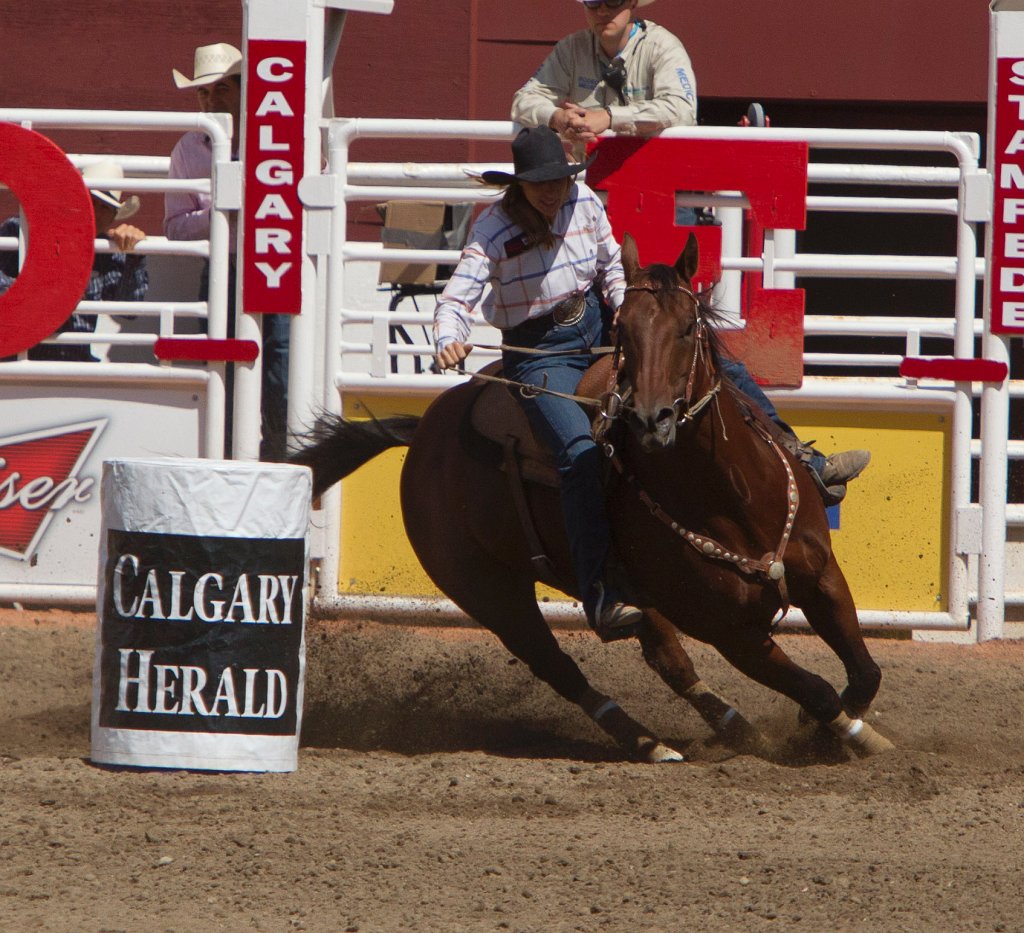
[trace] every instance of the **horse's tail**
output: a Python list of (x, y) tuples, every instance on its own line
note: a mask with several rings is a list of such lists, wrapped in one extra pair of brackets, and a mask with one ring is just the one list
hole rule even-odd
[(312, 428), (293, 438), (293, 447), (286, 460), (290, 463), (307, 466), (313, 470), (313, 495), (318, 495), (388, 448), (406, 446), (410, 443), (420, 419), (412, 416), (395, 417), (378, 420), (352, 421), (336, 415), (323, 414), (318, 417)]

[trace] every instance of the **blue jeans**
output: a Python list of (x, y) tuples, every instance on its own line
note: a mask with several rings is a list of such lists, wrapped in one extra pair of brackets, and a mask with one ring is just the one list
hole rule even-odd
[[(745, 365), (740, 361), (723, 358), (719, 361), (724, 376), (760, 407), (769, 418), (785, 432), (796, 437), (795, 433), (789, 424), (782, 419), (772, 402), (753, 378)], [(816, 452), (811, 457), (808, 465), (820, 476), (825, 465), (825, 456)]]
[(260, 448), (260, 461), (284, 461), (287, 447), (287, 415), (289, 351), (292, 314), (262, 314), (261, 424), (262, 436)]
[(740, 361), (721, 357), (720, 366), (724, 376), (760, 407), (769, 418), (787, 433), (793, 433), (792, 428), (782, 420), (772, 402), (753, 378), (746, 366)]
[[(597, 597), (594, 585), (603, 580), (610, 549), (610, 533), (604, 502), (602, 479), (602, 454), (592, 438), (590, 417), (576, 402), (543, 393), (531, 398), (524, 398), (516, 394), (538, 438), (554, 455), (561, 482), (560, 501), (573, 564), (585, 611), (592, 620)], [(587, 350), (600, 343), (607, 332), (607, 315), (603, 313), (597, 294), (592, 291), (587, 294), (584, 316), (576, 325), (557, 326), (550, 317), (528, 322), (504, 332), (504, 344), (548, 350)], [(524, 355), (507, 350), (503, 352), (503, 372), (507, 378), (530, 385), (544, 386), (563, 393), (575, 393), (584, 372), (596, 359), (588, 353), (565, 357)]]
[[(287, 409), (288, 367), (291, 315), (285, 314), (262, 314), (261, 427), (260, 461), (283, 461), (287, 446)], [(230, 363), (226, 367), (226, 388), (228, 400), (225, 429), (225, 458), (231, 455), (233, 429), (233, 408), (234, 364)], [(232, 261), (229, 265), (227, 337), (235, 337), (236, 266)], [(207, 301), (209, 292), (209, 264), (207, 260), (201, 272), (199, 300)]]

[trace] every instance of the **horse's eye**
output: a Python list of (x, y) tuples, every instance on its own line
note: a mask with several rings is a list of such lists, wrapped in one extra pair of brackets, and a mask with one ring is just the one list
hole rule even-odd
[(681, 331), (681, 338), (685, 339), (689, 337), (692, 333), (694, 329), (696, 321), (690, 320)]

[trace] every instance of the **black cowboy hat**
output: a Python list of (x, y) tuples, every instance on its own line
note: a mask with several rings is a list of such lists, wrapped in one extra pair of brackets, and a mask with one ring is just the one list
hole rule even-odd
[(507, 185), (514, 181), (543, 182), (555, 180), (575, 175), (587, 168), (596, 158), (596, 151), (585, 162), (569, 164), (560, 137), (547, 126), (521, 129), (512, 144), (515, 174), (499, 171), (487, 171), (482, 173), (482, 179), (488, 184)]

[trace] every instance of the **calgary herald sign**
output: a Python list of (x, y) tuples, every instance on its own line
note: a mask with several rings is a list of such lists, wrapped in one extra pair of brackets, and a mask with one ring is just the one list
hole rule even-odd
[(155, 457), (105, 460), (101, 484), (103, 513), (97, 600), (98, 617), (92, 724), (92, 760), (105, 764), (255, 771), (296, 769), (304, 683), (305, 588), (312, 481), (308, 469), (286, 465)]
[(113, 728), (293, 735), (296, 731), (303, 613), (304, 544), (303, 540), (248, 539), (133, 532), (108, 530), (102, 626), (100, 725)]

